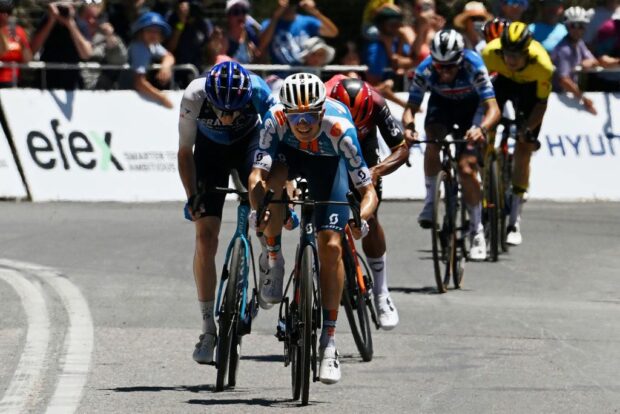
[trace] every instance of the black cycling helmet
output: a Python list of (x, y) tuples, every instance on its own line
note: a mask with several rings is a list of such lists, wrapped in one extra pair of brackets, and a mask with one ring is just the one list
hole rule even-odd
[(501, 46), (503, 51), (517, 53), (526, 53), (532, 40), (532, 34), (525, 23), (521, 22), (511, 22), (503, 31), (501, 37)]
[(0, 13), (12, 13), (12, 12), (14, 8), (14, 1), (12, 0), (0, 0)]

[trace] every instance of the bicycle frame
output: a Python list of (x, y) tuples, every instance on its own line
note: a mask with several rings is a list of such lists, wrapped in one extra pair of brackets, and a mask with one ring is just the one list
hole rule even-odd
[(349, 246), (353, 263), (356, 268), (356, 273), (357, 283), (360, 288), (360, 292), (365, 296), (368, 291), (363, 275), (363, 272), (357, 256), (357, 251), (355, 245), (354, 238), (351, 231), (350, 227), (347, 225), (345, 228), (345, 232), (344, 236), (348, 245)]

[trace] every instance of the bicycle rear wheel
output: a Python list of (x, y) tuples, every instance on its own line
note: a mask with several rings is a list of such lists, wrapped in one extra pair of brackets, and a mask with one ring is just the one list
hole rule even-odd
[(489, 256), (491, 261), (496, 262), (498, 259), (500, 245), (499, 222), (499, 207), (500, 203), (499, 198), (498, 177), (496, 161), (492, 158), (489, 159), (490, 164), (488, 168), (488, 172), (489, 176), (487, 182), (488, 188), (484, 188), (486, 201), (485, 212), (486, 221), (485, 224), (485, 236), (490, 253)]
[(450, 199), (452, 191), (450, 179), (444, 171), (440, 171), (437, 177), (435, 192), (433, 200), (433, 226), (431, 231), (432, 237), (432, 248), (435, 279), (439, 293), (446, 293), (451, 271), (451, 258), (455, 242), (454, 221), (451, 216), (454, 209), (450, 204)]
[(372, 335), (369, 320), (367, 304), (358, 284), (357, 275), (357, 268), (351, 252), (345, 241), (343, 244), (343, 256), (346, 255), (345, 262), (345, 283), (342, 295), (342, 301), (355, 343), (364, 362), (372, 361), (373, 351)]
[[(222, 391), (225, 386), (225, 382), (230, 367), (232, 366), (231, 375), (228, 375), (229, 385), (231, 376), (233, 381), (232, 386), (236, 384), (236, 374), (238, 366), (240, 341), (233, 341), (233, 339), (236, 335), (237, 327), (238, 287), (238, 281), (241, 276), (243, 248), (241, 239), (237, 239), (234, 244), (224, 298), (219, 318), (219, 332), (217, 346), (217, 361), (216, 391)], [(230, 352), (234, 342), (235, 352)]]

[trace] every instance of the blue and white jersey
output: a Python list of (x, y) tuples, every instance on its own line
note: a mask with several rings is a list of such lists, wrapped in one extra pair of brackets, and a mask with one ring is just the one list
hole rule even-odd
[(185, 90), (181, 104), (179, 125), (180, 139), (180, 145), (194, 145), (197, 139), (208, 139), (222, 145), (229, 145), (242, 139), (260, 127), (262, 118), (276, 102), (271, 95), (271, 90), (264, 80), (255, 74), (251, 74), (252, 92), (252, 98), (235, 119), (231, 125), (222, 125), (208, 100), (205, 89), (206, 77), (201, 77), (192, 81)]
[(495, 97), (494, 90), (489, 75), (488, 71), (480, 55), (471, 50), (467, 49), (464, 52), (464, 56), (454, 82), (448, 83), (441, 83), (439, 80), (439, 75), (433, 67), (432, 57), (428, 56), (417, 68), (409, 91), (408, 103), (414, 105), (419, 106), (423, 99), (425, 92), (429, 91), (442, 97), (450, 99), (459, 100), (470, 98), (474, 95), (479, 95), (481, 102)]
[(273, 161), (277, 156), (279, 145), (286, 145), (307, 153), (318, 156), (338, 157), (345, 162), (348, 173), (356, 188), (364, 187), (372, 183), (370, 172), (362, 155), (355, 126), (348, 110), (343, 104), (328, 97), (325, 104), (325, 112), (321, 125), (318, 137), (310, 142), (301, 142), (294, 135), (289, 126), (281, 104), (277, 104), (269, 110), (264, 119), (260, 134), (259, 147), (255, 156), (254, 167), (270, 171)]

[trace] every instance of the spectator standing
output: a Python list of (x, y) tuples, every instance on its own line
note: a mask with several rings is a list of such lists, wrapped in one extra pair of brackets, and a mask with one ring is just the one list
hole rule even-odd
[(226, 4), (227, 33), (228, 41), (228, 46), (227, 55), (239, 62), (243, 64), (251, 63), (260, 59), (260, 52), (258, 47), (259, 41), (259, 32), (248, 17), (250, 9), (250, 5), (248, 0), (228, 0)]
[(487, 10), (483, 3), (476, 1), (472, 1), (465, 4), (463, 11), (454, 18), (454, 25), (456, 28), (461, 30), (465, 41), (465, 48), (472, 49), (480, 53), (486, 44), (482, 31), (482, 28), (485, 22), (492, 19), (493, 17)]
[(620, 0), (599, 0), (596, 8), (595, 6), (594, 12), (586, 29), (584, 36), (584, 40), (589, 47), (593, 47), (592, 43), (595, 39), (598, 31), (604, 23), (610, 19), (619, 5), (620, 7)]
[[(611, 18), (602, 25), (597, 33), (594, 51), (599, 60), (600, 65), (606, 68), (615, 69), (620, 68), (620, 6)], [(615, 92), (620, 91), (620, 72), (603, 72), (593, 77), (595, 89), (610, 92)]]
[(407, 60), (401, 60), (396, 66), (408, 69), (417, 65), (430, 55), (430, 44), (436, 32), (442, 29), (445, 25), (445, 19), (436, 12), (436, 5), (434, 0), (413, 0), (413, 8), (412, 10), (413, 22), (412, 26), (404, 26), (401, 32), (406, 44), (410, 45), (409, 55)]
[(207, 43), (205, 50), (205, 63), (207, 68), (228, 61), (235, 60), (226, 54), (229, 47), (228, 44), (228, 40), (222, 28), (218, 26), (215, 26), (212, 34)]
[[(113, 26), (101, 16), (104, 11), (102, 2), (89, 2), (83, 4), (80, 9), (79, 18), (80, 23), (86, 28), (86, 37), (90, 41), (92, 48), (91, 62), (96, 62), (101, 64), (116, 65), (124, 65), (127, 61), (127, 49), (120, 37), (115, 34)], [(120, 73), (118, 70), (94, 70), (86, 69), (81, 71), (84, 84), (85, 89), (112, 89)]]
[(394, 0), (369, 0), (366, 5), (363, 12), (362, 27), (362, 34), (365, 40), (372, 40), (377, 38), (378, 34), (378, 30), (374, 24), (374, 19), (378, 10), (387, 5), (394, 6)]
[(499, 16), (506, 19), (510, 21), (522, 21), (523, 15), (528, 8), (529, 4), (528, 0), (500, 0), (499, 5)]
[(541, 43), (547, 52), (551, 53), (556, 46), (565, 38), (568, 33), (565, 25), (561, 23), (564, 9), (564, 4), (563, 0), (540, 0), (541, 6), (538, 20), (531, 24), (529, 28), (533, 35), (534, 39)]
[[(78, 26), (75, 16), (75, 8), (71, 2), (53, 2), (48, 4), (48, 11), (37, 27), (31, 43), (32, 51), (35, 54), (40, 52), (40, 60), (47, 63), (61, 63), (76, 64), (82, 61), (89, 60), (92, 55), (92, 47), (86, 36), (86, 28), (82, 25)], [(83, 83), (79, 69), (73, 70), (46, 70), (44, 74), (47, 88), (52, 89), (62, 89), (71, 90), (82, 87)]]
[[(172, 29), (172, 34), (166, 43), (166, 47), (175, 57), (176, 64), (193, 64), (199, 71), (204, 65), (204, 50), (207, 43), (213, 32), (213, 25), (209, 19), (205, 17), (203, 10), (199, 3), (194, 0), (178, 0), (174, 12), (169, 16), (167, 21)], [(175, 80), (184, 89), (193, 79), (192, 73), (185, 71), (179, 71), (175, 76)]]
[(403, 55), (398, 54), (400, 39), (399, 33), (403, 23), (403, 14), (400, 8), (396, 6), (385, 6), (376, 13), (374, 23), (378, 30), (378, 35), (376, 39), (370, 40), (366, 48), (364, 56), (364, 63), (368, 65), (368, 71), (366, 75), (366, 79), (371, 85), (376, 86), (388, 77), (384, 71), (384, 69), (392, 67), (392, 62), (408, 56), (408, 50), (405, 50)]
[(318, 10), (314, 0), (299, 0), (299, 7), (309, 15), (301, 15), (297, 13), (297, 5), (290, 0), (278, 0), (278, 5), (271, 18), (263, 22), (260, 36), (259, 49), (264, 56), (269, 48), (272, 63), (295, 65), (301, 63), (300, 53), (302, 52), (302, 43), (310, 37), (321, 36), (331, 38), (336, 37), (339, 32), (337, 26), (327, 17)]
[[(32, 58), (32, 52), (28, 41), (28, 37), (23, 27), (17, 24), (15, 19), (12, 15), (15, 3), (11, 0), (0, 0), (0, 61), (5, 62), (28, 63)], [(0, 88), (15, 86), (19, 78), (19, 69), (3, 68), (0, 71)]]
[[(170, 27), (160, 14), (153, 12), (142, 14), (132, 27), (133, 39), (128, 48), (129, 62), (131, 68), (130, 72), (124, 72), (121, 78), (121, 87), (134, 89), (146, 97), (154, 100), (167, 108), (172, 108), (173, 104), (161, 89), (167, 86), (172, 76), (172, 67), (175, 62), (174, 56), (161, 45), (163, 39), (169, 36), (171, 31)], [(155, 63), (161, 63), (161, 67), (153, 78), (148, 76), (149, 67)]]
[(590, 13), (581, 7), (570, 7), (564, 12), (565, 20), (564, 24), (567, 26), (568, 34), (558, 45), (553, 51), (551, 55), (552, 60), (556, 68), (554, 75), (554, 91), (559, 92), (570, 92), (586, 110), (596, 116), (597, 112), (591, 100), (584, 96), (578, 85), (578, 78), (574, 68), (579, 65), (587, 69), (596, 66), (598, 62), (583, 41), (583, 35), (590, 18)]

